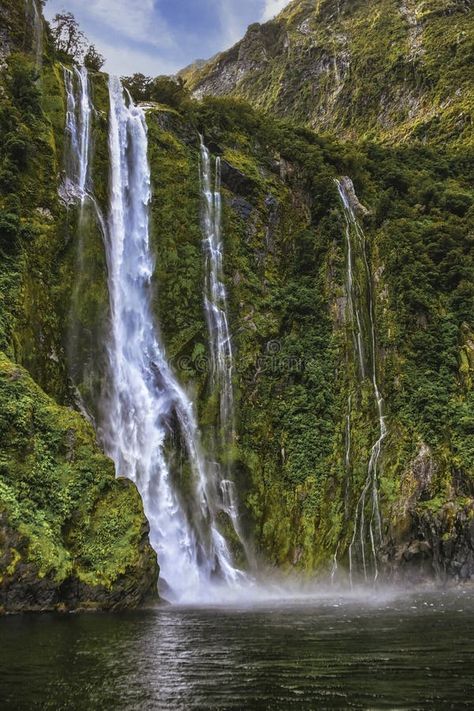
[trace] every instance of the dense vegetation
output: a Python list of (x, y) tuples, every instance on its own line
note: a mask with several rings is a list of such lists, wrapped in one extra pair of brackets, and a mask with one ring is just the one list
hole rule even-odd
[[(102, 455), (90, 425), (69, 407), (74, 400), (65, 354), (68, 315), (71, 298), (69, 274), (74, 265), (74, 246), (71, 242), (76, 216), (59, 201), (57, 177), (61, 171), (65, 109), (61, 67), (54, 62), (52, 47), (46, 43), (41, 72), (35, 61), (36, 48), (29, 43), (33, 34), (28, 15), (14, 2), (0, 4), (2, 25), (9, 33), (1, 48), (5, 61), (0, 77), (0, 369), (0, 610), (127, 606), (138, 604), (144, 597), (155, 592), (156, 558), (147, 541), (147, 525), (137, 491), (126, 482), (115, 479), (112, 463)], [(16, 363), (28, 368), (29, 375)]]
[(183, 77), (197, 96), (210, 95), (231, 95), (249, 100), (256, 106), (277, 115), (289, 117), (319, 130), (331, 132), (350, 140), (362, 137), (398, 143), (410, 139), (428, 140), (441, 145), (447, 140), (472, 145), (472, 127), (474, 104), (472, 82), (466, 68), (472, 64), (474, 41), (474, 14), (470, 0), (326, 0), (293, 0), (276, 19), (263, 25), (250, 25), (244, 39), (203, 66), (192, 66), (183, 72)]
[[(390, 143), (371, 140), (345, 143), (297, 125), (309, 107), (297, 104), (292, 119), (275, 119), (235, 97), (192, 99), (183, 82), (135, 75), (124, 80), (135, 99), (148, 102), (149, 147), (153, 181), (152, 235), (156, 260), (155, 306), (168, 354), (180, 378), (195, 394), (205, 441), (209, 442), (217, 422), (216, 402), (209, 391), (206, 329), (202, 301), (202, 251), (200, 225), (199, 132), (222, 163), (224, 210), (225, 269), (235, 353), (235, 383), (239, 421), (237, 446), (228, 456), (245, 506), (245, 522), (264, 561), (310, 572), (329, 565), (336, 552), (344, 560), (354, 529), (354, 514), (379, 426), (370, 378), (361, 379), (355, 358), (347, 298), (345, 222), (334, 179), (350, 175), (359, 199), (367, 209), (357, 213), (365, 232), (376, 328), (377, 374), (385, 404), (389, 435), (383, 446), (379, 476), (385, 546), (380, 555), (397, 576), (415, 562), (413, 577), (430, 570), (464, 578), (474, 574), (474, 551), (469, 532), (473, 516), (474, 474), (472, 377), (474, 366), (472, 147), (466, 141), (465, 123), (454, 126), (445, 112), (418, 132), (416, 117), (390, 117), (390, 128), (380, 134), (370, 96), (364, 106), (372, 138), (390, 138)], [(33, 565), (31, 576), (50, 578), (54, 605), (65, 600), (58, 591), (82, 585), (82, 602), (103, 605), (108, 593), (114, 604), (139, 601), (153, 580), (154, 564), (147, 545), (141, 508), (134, 488), (113, 480), (112, 466), (100, 453), (89, 426), (77, 412), (78, 392), (93, 414), (103, 382), (103, 339), (108, 310), (105, 262), (101, 236), (92, 214), (86, 214), (79, 235), (76, 209), (59, 200), (58, 190), (64, 155), (65, 100), (60, 60), (74, 61), (45, 36), (41, 68), (35, 61), (32, 34), (16, 3), (2, 0), (0, 10), (8, 34), (1, 49), (4, 62), (0, 75), (0, 252), (1, 447), (0, 510), (7, 555), (0, 559), (0, 590), (15, 584), (22, 565)], [(107, 93), (104, 74), (91, 73), (95, 108), (93, 174), (95, 195), (105, 214), (108, 202)], [(329, 21), (350, 23), (352, 16), (343, 2), (339, 19), (328, 16), (332, 3), (322, 2), (315, 17), (313, 3), (294, 2), (276, 23), (249, 30), (249, 36), (281, 31), (280, 23), (319, 23), (317, 32), (324, 33)], [(361, 133), (362, 109), (345, 84), (325, 127), (340, 126), (343, 133)], [(462, 10), (458, 2), (450, 15), (429, 13), (425, 2), (426, 28), (439, 28), (437, 17), (446, 19), (447, 36)], [(367, 67), (381, 60), (375, 42), (372, 55), (359, 48)], [(285, 78), (304, 51), (292, 44), (292, 61), (284, 67)], [(438, 65), (456, 74), (457, 63), (444, 62), (444, 43)], [(395, 21), (381, 0), (379, 23)], [(273, 71), (283, 71), (276, 41)], [(456, 61), (464, 66), (466, 54), (456, 52)], [(357, 2), (353, 11), (362, 13), (367, 3)]]
[[(173, 177), (177, 155), (181, 186), (187, 175), (189, 199), (197, 192), (197, 152), (187, 123), (204, 133), (207, 141), (223, 158), (226, 193), (226, 267), (235, 337), (240, 403), (240, 441), (235, 463), (261, 549), (277, 564), (298, 563), (309, 569), (330, 557), (341, 538), (347, 542), (352, 535), (354, 506), (366, 474), (370, 449), (378, 434), (370, 382), (359, 383), (344, 306), (345, 253), (344, 226), (333, 178), (343, 173), (352, 175), (359, 196), (371, 211), (365, 218), (375, 294), (380, 377), (391, 431), (383, 455), (382, 494), (387, 540), (399, 540), (401, 523), (413, 537), (429, 535), (415, 528), (428, 506), (444, 536), (453, 536), (458, 514), (464, 516), (473, 491), (472, 394), (472, 194), (468, 177), (472, 169), (468, 157), (419, 145), (396, 149), (367, 144), (359, 148), (342, 146), (285, 122), (276, 123), (234, 99), (208, 99), (190, 108), (184, 103), (181, 115), (160, 112), (151, 120), (155, 187), (159, 296), (158, 310), (171, 353), (187, 366), (182, 377), (202, 382), (200, 392), (205, 393), (205, 376), (199, 366), (207, 345), (200, 301), (199, 245), (196, 221), (191, 230), (183, 212), (175, 210)], [(349, 473), (344, 463), (346, 409), (349, 394), (352, 399), (352, 453)], [(202, 398), (205, 422), (213, 407)], [(416, 482), (427, 470), (433, 474), (428, 482)]]

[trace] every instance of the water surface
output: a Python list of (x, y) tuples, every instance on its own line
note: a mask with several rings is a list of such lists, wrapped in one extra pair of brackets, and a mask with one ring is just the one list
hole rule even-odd
[(187, 608), (167, 607), (124, 614), (54, 615), (13, 617), (0, 619), (0, 709), (130, 710), (267, 709), (474, 709), (474, 593), (467, 592), (455, 594), (435, 594), (360, 600), (331, 596), (310, 600), (264, 602), (216, 608)]

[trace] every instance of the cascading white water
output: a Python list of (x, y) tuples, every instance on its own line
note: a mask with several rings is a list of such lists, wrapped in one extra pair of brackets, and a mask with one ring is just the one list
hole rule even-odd
[[(85, 416), (95, 424), (95, 414), (100, 388), (100, 373), (103, 369), (103, 347), (90, 328), (90, 322), (84, 325), (81, 319), (81, 300), (94, 281), (94, 276), (91, 272), (91, 245), (100, 245), (100, 239), (106, 242), (107, 232), (106, 220), (95, 197), (91, 166), (92, 150), (92, 125), (95, 112), (91, 96), (91, 87), (87, 70), (84, 66), (71, 68), (63, 67), (64, 82), (66, 97), (66, 114), (64, 152), (64, 176), (59, 192), (61, 198), (66, 205), (77, 209), (77, 228), (74, 242), (75, 270), (76, 277), (73, 285), (68, 327), (67, 351), (70, 381), (74, 386), (76, 404)], [(101, 360), (102, 368), (97, 364)]]
[[(222, 237), (221, 161), (220, 157), (215, 158), (215, 174), (213, 179), (212, 163), (210, 153), (201, 135), (200, 140), (200, 171), (202, 198), (202, 217), (203, 245), (205, 260), (204, 304), (208, 331), (209, 349), (211, 360), (211, 390), (219, 397), (219, 443), (220, 455), (228, 455), (235, 442), (235, 422), (233, 380), (233, 367), (234, 359), (228, 319), (227, 296), (224, 282), (223, 263), (224, 247)], [(231, 477), (231, 467), (216, 463), (214, 470), (216, 479), (215, 488), (220, 493), (222, 510), (229, 516), (236, 534), (245, 552), (248, 562), (253, 562), (253, 555), (242, 528), (238, 499), (235, 484)]]
[[(149, 208), (151, 189), (146, 120), (143, 109), (134, 105), (130, 97), (126, 103), (120, 80), (111, 76), (109, 83), (110, 107), (109, 147), (110, 155), (110, 210), (106, 245), (111, 318), (111, 334), (108, 346), (111, 386), (105, 409), (105, 419), (102, 432), (107, 452), (115, 461), (118, 475), (126, 476), (135, 482), (142, 496), (146, 514), (150, 524), (150, 540), (158, 554), (162, 577), (169, 588), (167, 595), (175, 600), (195, 600), (212, 598), (214, 583), (234, 584), (245, 576), (234, 565), (226, 540), (218, 529), (219, 495), (215, 487), (216, 483), (201, 453), (198, 427), (191, 403), (169, 366), (154, 321), (151, 303), (151, 284), (154, 268), (149, 241)], [(173, 423), (179, 428), (192, 472), (192, 485), (187, 487), (186, 499), (181, 495), (177, 472), (172, 471), (168, 460), (167, 439)]]
[(33, 32), (32, 39), (32, 50), (35, 58), (36, 68), (40, 71), (42, 67), (43, 59), (43, 20), (41, 10), (39, 4), (39, 0), (26, 0), (26, 14), (30, 21)]
[(383, 539), (379, 500), (378, 466), (383, 442), (388, 434), (384, 412), (384, 402), (378, 386), (374, 308), (372, 293), (371, 278), (367, 255), (365, 234), (355, 214), (346, 185), (347, 179), (336, 182), (346, 221), (347, 263), (347, 279), (348, 301), (355, 330), (355, 348), (360, 367), (362, 380), (366, 377), (366, 371), (362, 329), (363, 316), (360, 309), (359, 296), (355, 293), (353, 272), (354, 264), (352, 242), (354, 236), (361, 254), (364, 267), (364, 278), (368, 295), (368, 314), (371, 380), (377, 410), (379, 426), (379, 436), (372, 448), (367, 470), (367, 476), (356, 508), (353, 534), (349, 548), (350, 579), (352, 585), (353, 565), (353, 551), (358, 534), (359, 538), (364, 576), (367, 580), (366, 539), (366, 511), (368, 499), (371, 505), (368, 531), (372, 556), (375, 582), (379, 573), (377, 553), (377, 546), (381, 544)]
[(227, 308), (227, 297), (223, 277), (223, 245), (221, 231), (222, 212), (220, 187), (221, 179), (221, 162), (218, 156), (215, 162), (215, 179), (213, 184), (210, 154), (201, 137), (201, 183), (203, 198), (202, 223), (204, 239), (204, 249), (206, 262), (204, 298), (205, 310), (208, 328), (211, 365), (212, 387), (219, 392), (221, 441), (231, 445), (234, 437), (234, 412), (232, 374), (233, 362), (232, 342), (228, 325)]
[(66, 110), (66, 133), (69, 139), (66, 149), (66, 183), (64, 187), (65, 192), (72, 198), (79, 199), (83, 205), (88, 194), (90, 166), (91, 124), (93, 109), (90, 93), (89, 79), (87, 69), (83, 66), (78, 68), (74, 66), (73, 70), (63, 67), (67, 101)]

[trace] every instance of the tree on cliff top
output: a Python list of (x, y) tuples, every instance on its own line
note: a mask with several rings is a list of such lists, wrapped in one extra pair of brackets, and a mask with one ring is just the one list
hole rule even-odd
[(86, 45), (86, 39), (84, 34), (80, 29), (79, 24), (74, 15), (70, 12), (64, 12), (56, 14), (51, 23), (51, 30), (56, 52), (65, 54), (77, 60), (83, 57)]
[(67, 58), (71, 58), (76, 61), (83, 62), (86, 67), (93, 71), (100, 71), (105, 61), (104, 57), (98, 52), (94, 44), (89, 45), (86, 37), (80, 28), (79, 24), (72, 12), (62, 12), (56, 14), (51, 23), (51, 33), (55, 49), (58, 55)]

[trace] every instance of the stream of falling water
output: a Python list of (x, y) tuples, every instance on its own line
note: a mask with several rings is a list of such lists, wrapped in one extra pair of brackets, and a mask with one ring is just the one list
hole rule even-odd
[(66, 93), (66, 134), (68, 138), (66, 146), (66, 184), (63, 189), (72, 197), (79, 200), (83, 206), (88, 196), (90, 164), (91, 128), (93, 109), (90, 93), (89, 79), (87, 70), (84, 66), (78, 67), (71, 69), (63, 67)]
[(39, 72), (41, 71), (43, 60), (43, 23), (42, 14), (39, 5), (39, 0), (26, 0), (26, 14), (29, 19), (33, 33), (31, 46), (35, 59), (36, 67)]
[[(192, 404), (168, 365), (155, 323), (151, 305), (151, 284), (154, 266), (149, 244), (149, 205), (151, 197), (147, 131), (144, 112), (125, 96), (119, 80), (111, 76), (109, 83), (110, 109), (109, 142), (110, 166), (110, 203), (108, 220), (104, 218), (93, 192), (90, 170), (92, 105), (88, 74), (85, 68), (65, 69), (64, 74), (67, 101), (66, 114), (66, 174), (61, 193), (66, 204), (80, 204), (78, 266), (81, 272), (81, 219), (86, 205), (91, 205), (103, 238), (107, 261), (111, 322), (108, 352), (108, 380), (99, 429), (106, 451), (115, 461), (117, 474), (134, 480), (141, 494), (150, 527), (150, 540), (158, 554), (166, 596), (175, 601), (203, 600), (218, 596), (222, 586), (234, 586), (247, 578), (234, 564), (227, 541), (218, 528), (217, 517), (224, 510), (237, 529), (238, 511), (234, 494), (201, 453), (199, 432)], [(175, 425), (178, 429), (191, 470), (183, 485), (184, 474), (173, 470), (170, 464), (169, 439)]]
[[(220, 497), (212, 471), (201, 452), (199, 431), (192, 404), (170, 368), (155, 323), (151, 303), (154, 264), (149, 243), (149, 205), (151, 197), (151, 180), (148, 153), (147, 129), (144, 111), (125, 96), (119, 79), (111, 76), (109, 84), (110, 106), (109, 146), (110, 158), (110, 206), (106, 246), (111, 319), (111, 334), (108, 346), (110, 386), (103, 425), (103, 436), (107, 452), (115, 461), (118, 474), (133, 479), (141, 493), (150, 527), (151, 542), (158, 554), (162, 578), (167, 584), (167, 596), (177, 601), (211, 599), (221, 584), (233, 585), (246, 578), (234, 565), (229, 547), (217, 524)], [(182, 495), (178, 473), (172, 470), (167, 444), (173, 424), (178, 428), (189, 463), (190, 471), (186, 497)]]
[(211, 373), (211, 390), (218, 397), (219, 405), (218, 441), (214, 443), (214, 455), (226, 458), (226, 463), (215, 462), (216, 489), (220, 492), (222, 510), (228, 515), (248, 561), (253, 563), (253, 555), (242, 529), (238, 498), (235, 483), (232, 478), (229, 456), (235, 443), (235, 419), (233, 381), (233, 366), (234, 360), (231, 335), (228, 323), (227, 295), (224, 282), (223, 263), (224, 246), (222, 236), (221, 161), (219, 156), (215, 160), (215, 172), (213, 177), (211, 157), (201, 135), (200, 154), (200, 171), (202, 198), (202, 225), (205, 266), (204, 302), (208, 333)]
[(225, 444), (231, 446), (235, 436), (232, 374), (233, 360), (232, 344), (227, 315), (227, 297), (223, 277), (223, 246), (221, 232), (221, 215), (222, 211), (220, 187), (221, 179), (221, 164), (219, 156), (215, 161), (215, 177), (213, 182), (211, 158), (201, 136), (201, 183), (203, 199), (202, 222), (206, 263), (204, 296), (205, 310), (208, 328), (211, 359), (211, 367), (212, 387), (219, 393), (220, 411), (220, 439)]
[[(366, 479), (356, 507), (353, 533), (349, 549), (349, 562), (351, 586), (353, 578), (353, 555), (357, 537), (359, 538), (364, 578), (368, 579), (368, 564), (366, 550), (367, 523), (366, 518), (367, 503), (369, 502), (370, 511), (368, 523), (368, 530), (375, 582), (379, 575), (377, 548), (383, 541), (378, 489), (379, 489), (378, 468), (382, 445), (388, 433), (384, 412), (384, 402), (378, 385), (374, 309), (370, 271), (368, 261), (365, 235), (352, 207), (348, 189), (349, 178), (336, 182), (346, 221), (347, 265), (347, 282), (348, 302), (354, 327), (354, 346), (360, 369), (362, 381), (369, 369), (377, 411), (379, 426), (379, 435), (371, 450)], [(364, 350), (360, 296), (356, 292), (354, 285), (354, 247), (359, 250), (362, 257), (365, 286), (367, 290), (370, 359), (367, 368)], [(352, 239), (357, 242), (353, 245)]]

